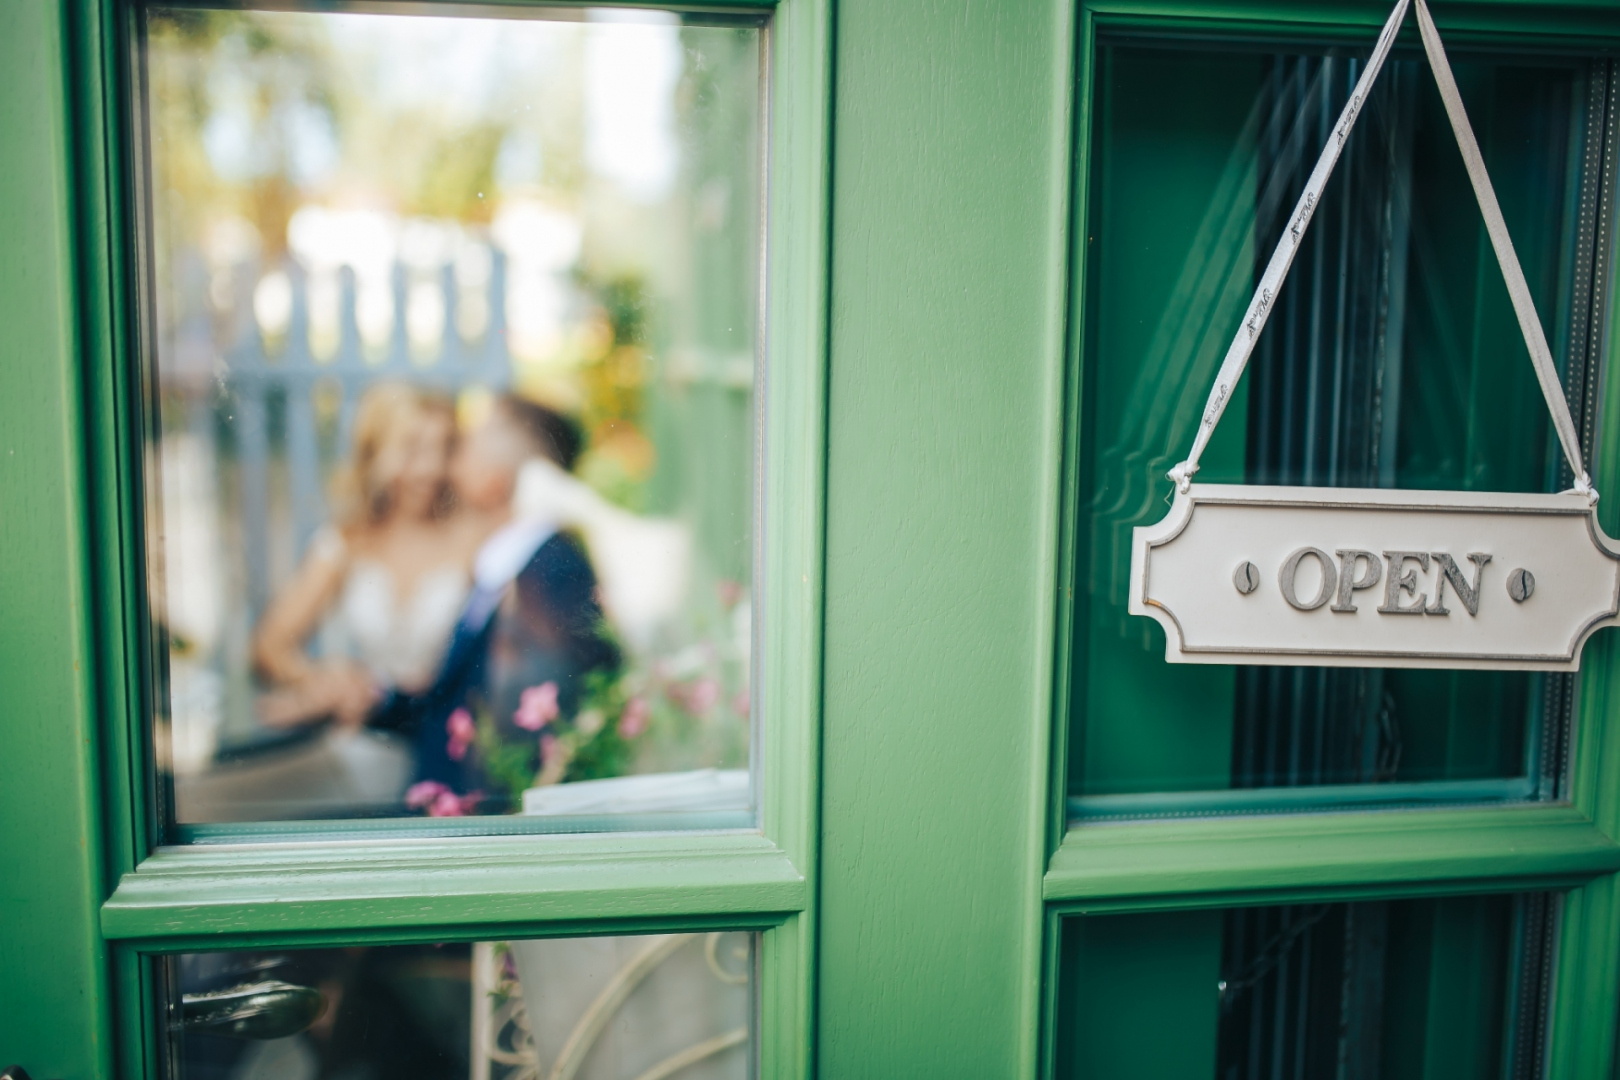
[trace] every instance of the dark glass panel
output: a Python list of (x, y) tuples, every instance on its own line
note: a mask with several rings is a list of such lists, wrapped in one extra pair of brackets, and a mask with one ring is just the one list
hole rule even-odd
[(427, 1080), (522, 1080), (564, 1076), (579, 1080), (625, 1080), (678, 1074), (684, 1080), (740, 1080), (750, 1074), (754, 937), (744, 933), (691, 934), (182, 954), (163, 962), (169, 986), (168, 1033), (169, 1075), (176, 1080), (384, 1080), (405, 1076)]
[[(1079, 483), (1069, 789), (1080, 817), (1436, 799), (1553, 798), (1563, 769), (1569, 678), (1518, 673), (1165, 665), (1162, 630), (1124, 610), (1131, 529), (1163, 517), (1169, 485), (1161, 476), (1188, 449), (1209, 383), (1318, 152), (1361, 68), (1357, 55), (1119, 44), (1100, 46), (1090, 191)], [(1542, 491), (1568, 484), (1538, 388), (1438, 93), (1421, 57), (1398, 54), (1386, 65), (1334, 174), (1249, 367), (1204, 458), (1200, 480), (1320, 486)], [(1566, 369), (1572, 409), (1590, 422), (1592, 302), (1586, 281), (1601, 240), (1577, 209), (1604, 182), (1603, 114), (1613, 90), (1609, 64), (1570, 60), (1509, 60), (1458, 53), (1453, 64), (1547, 333)], [(1193, 795), (1249, 788), (1245, 796)]]
[(1441, 1075), (1458, 1080), (1529, 1080), (1540, 1075), (1557, 900), (1545, 893), (1078, 917), (1065, 920), (1062, 930), (1057, 1025), (1057, 1077), (1093, 1080), (1315, 1080), (1392, 1080)]

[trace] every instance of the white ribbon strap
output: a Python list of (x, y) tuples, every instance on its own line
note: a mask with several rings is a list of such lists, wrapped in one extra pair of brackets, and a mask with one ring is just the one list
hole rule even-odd
[[(1219, 370), (1188, 458), (1167, 472), (1181, 493), (1187, 492), (1201, 456), (1266, 323), (1276, 297), (1302, 242), (1322, 193), (1402, 23), (1410, 0), (1398, 0), (1352, 93), (1305, 186), (1286, 231), (1281, 236), (1239, 328)], [(1574, 490), (1594, 501), (1598, 498), (1582, 463), (1578, 437), (1538, 317), (1436, 29), (1424, 0), (1415, 0), (1421, 35), (1515, 308), (1548, 407), (1564, 451), (1576, 478)]]
[(1386, 58), (1405, 15), (1410, 0), (1398, 0), (1379, 37), (1372, 54), (1323, 149), (1290, 218), (1291, 223), (1279, 239), (1243, 320), (1219, 369), (1188, 458), (1167, 473), (1184, 494), (1198, 468), (1198, 461), (1224, 410), (1272, 310), (1273, 302), (1301, 245), (1324, 188), (1359, 115), (1361, 107)]

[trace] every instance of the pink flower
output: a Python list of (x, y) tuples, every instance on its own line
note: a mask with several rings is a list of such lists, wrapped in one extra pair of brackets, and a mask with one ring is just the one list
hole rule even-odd
[(442, 783), (430, 780), (416, 783), (407, 790), (405, 797), (405, 803), (408, 808), (418, 810), (431, 806), (441, 795), (449, 793), (449, 789)]
[(644, 698), (637, 696), (631, 698), (626, 702), (618, 722), (618, 733), (626, 739), (634, 739), (646, 730), (650, 714), (650, 706)]
[(737, 716), (746, 718), (750, 714), (751, 698), (748, 688), (742, 688), (734, 695), (731, 702), (731, 709)]
[(532, 732), (538, 731), (559, 715), (558, 696), (558, 687), (555, 681), (547, 681), (537, 686), (531, 687), (522, 692), (519, 706), (512, 718), (519, 727)]
[(446, 789), (438, 793), (428, 808), (429, 817), (459, 817), (468, 815), (484, 797), (482, 792), (476, 791), (464, 796), (458, 796)]
[(449, 738), (446, 750), (448, 756), (455, 761), (460, 761), (465, 758), (467, 750), (476, 739), (476, 728), (470, 715), (465, 708), (458, 708), (448, 718), (446, 726)]
[(686, 712), (695, 717), (705, 716), (712, 710), (719, 700), (722, 692), (721, 686), (717, 680), (709, 677), (703, 677), (683, 685), (671, 687), (670, 695)]
[(725, 579), (717, 582), (716, 589), (721, 603), (727, 609), (733, 608), (743, 598), (745, 590), (741, 584), (733, 580)]
[(448, 786), (436, 781), (422, 781), (409, 787), (405, 797), (406, 805), (412, 809), (426, 809), (430, 817), (450, 817), (463, 816), (471, 811), (484, 797), (481, 791), (458, 797)]

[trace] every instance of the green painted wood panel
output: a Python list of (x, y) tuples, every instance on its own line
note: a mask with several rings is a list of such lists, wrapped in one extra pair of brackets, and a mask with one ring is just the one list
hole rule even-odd
[(124, 877), (102, 910), (102, 929), (109, 938), (153, 941), (202, 935), (363, 934), (384, 925), (394, 931), (422, 928), (443, 934), (504, 921), (520, 923), (784, 914), (806, 908), (806, 880), (785, 853), (765, 838), (748, 832), (552, 837), (471, 837), (332, 848), (319, 842), (172, 848), (160, 851)]
[[(774, 35), (777, 105), (792, 122), (773, 129), (773, 158), (792, 174), (772, 188), (772, 280), (787, 287), (772, 295), (772, 396), (766, 408), (773, 438), (767, 465), (770, 594), (775, 631), (766, 636), (766, 701), (775, 720), (766, 753), (765, 834), (643, 839), (652, 847), (628, 859), (614, 837), (594, 853), (574, 843), (559, 863), (544, 848), (496, 852), (446, 847), (416, 851), (414, 864), (375, 876), (346, 856), (332, 874), (276, 872), (265, 848), (238, 852), (239, 863), (194, 865), (158, 884), (175, 861), (160, 854), (132, 873), (146, 855), (139, 748), (121, 737), (125, 710), (140, 710), (140, 656), (121, 636), (142, 620), (120, 575), (139, 583), (133, 471), (115, 400), (129, 362), (120, 324), (133, 287), (126, 265), (132, 240), (122, 219), (119, 96), (117, 27), (127, 10), (121, 0), (68, 0), (63, 18), (41, 17), (52, 47), (18, 34), (40, 62), (17, 69), (5, 103), (26, 103), (27, 121), (0, 130), (0, 173), (12, 153), (38, 155), (40, 168), (5, 177), (34, 185), (15, 215), (1, 220), (17, 248), (45, 256), (21, 267), (38, 279), (16, 299), (38, 326), (59, 333), (30, 355), (49, 361), (29, 377), (55, 379), (43, 411), (15, 430), (47, 451), (28, 475), (63, 514), (8, 522), (35, 546), (14, 546), (32, 605), (62, 615), (72, 640), (34, 640), (26, 653), (0, 653), (0, 678), (42, 679), (78, 671), (77, 694), (47, 741), (0, 730), (0, 748), (56, 756), (25, 785), (1, 783), (0, 822), (48, 846), (79, 834), (84, 862), (17, 857), (10, 865), (53, 876), (43, 894), (26, 891), (26, 918), (0, 920), (0, 951), (27, 988), (41, 955), (54, 956), (63, 979), (92, 971), (76, 1004), (44, 996), (34, 1003), (58, 1022), (33, 1024), (30, 1066), (89, 1053), (107, 1063), (108, 1014), (120, 1013), (120, 1075), (157, 1074), (147, 1055), (141, 950), (234, 942), (418, 940), (448, 928), (479, 937), (526, 926), (537, 934), (743, 926), (765, 930), (764, 1007), (770, 1011), (759, 1049), (770, 1076), (806, 1075), (812, 919), (797, 915), (810, 901), (816, 834), (814, 815), (820, 590), (822, 386), (826, 216), (827, 8), (820, 0), (784, 0)], [(95, 931), (97, 905), (105, 893), (91, 824), (108, 817), (108, 882), (122, 874), (137, 896), (100, 912), (125, 940), (112, 958), (119, 981), (107, 992), (105, 946)], [(107, 778), (97, 781), (92, 733), (109, 741)], [(69, 940), (36, 917), (41, 904), (80, 938)], [(9, 1059), (10, 1017), (0, 1014), (0, 1065)], [(32, 828), (65, 803), (73, 811), (49, 828)], [(102, 685), (87, 681), (93, 654)], [(459, 886), (420, 869), (446, 870)], [(112, 1075), (100, 1066), (68, 1075)], [(23, 347), (49, 338), (22, 333)], [(39, 409), (38, 395), (12, 404)], [(57, 573), (77, 560), (89, 570)]]
[[(1033, 1076), (1039, 1002), (1055, 503), (1073, 35), (1066, 4), (979, 5), (953, 0), (917, 7), (854, 0), (840, 7), (832, 299), (823, 877), (814, 877), (817, 828), (796, 796), (815, 784), (813, 723), (792, 729), (793, 761), (768, 763), (771, 835), (794, 861), (760, 851), (759, 875), (690, 908), (797, 909), (808, 877), (825, 913), (819, 952), (809, 952), (811, 917), (788, 917), (765, 938), (765, 1014), (780, 1061), (814, 1039), (823, 1076)], [(0, 1058), (23, 1060), (38, 1076), (108, 1076), (106, 951), (95, 929), (101, 881), (87, 598), (115, 606), (87, 583), (79, 413), (82, 335), (106, 318), (74, 288), (72, 195), (69, 100), (94, 82), (65, 63), (64, 17), (52, 0), (11, 0), (0, 8), (0, 234), (10, 255), (0, 272), (0, 610), (0, 790)], [(1482, 887), (1513, 874), (1570, 884), (1615, 867), (1614, 740), (1594, 724), (1577, 792), (1583, 813), (1474, 823), (1503, 831), (1454, 850), (1434, 831), (1409, 844), (1395, 815), (1367, 815), (1358, 835), (1336, 845), (1306, 831), (1249, 837), (1246, 863), (1223, 855), (1219, 828), (1168, 826), (1158, 853), (1120, 850), (1147, 834), (1117, 831), (1115, 849), (1067, 847), (1046, 880), (1053, 906), (1084, 906), (1104, 877), (1110, 902), (1136, 906), (1222, 903), (1259, 883), (1273, 897)], [(1604, 1075), (1613, 1036), (1614, 948), (1620, 911), (1607, 875), (1573, 894), (1566, 957), (1580, 957), (1569, 984), (1591, 1008), (1560, 1012), (1559, 1076)], [(814, 569), (793, 599), (792, 701), (814, 712)], [(1257, 4), (1239, 16), (1376, 23), (1381, 4)], [(775, 183), (819, 189), (827, 157), (814, 139), (779, 161)], [(807, 286), (772, 332), (819, 345), (819, 286)], [(778, 123), (802, 123), (824, 105), (820, 75), (780, 89)], [(801, 225), (771, 255), (819, 271), (819, 249)], [(822, 990), (814, 1019), (789, 988), (819, 965)], [(1614, 718), (1608, 679), (1584, 682), (1588, 712)], [(656, 904), (658, 867), (634, 879), (640, 919)], [(819, 368), (794, 367), (795, 392), (819, 396)], [(1214, 4), (1160, 5), (1159, 12), (1207, 19)], [(785, 463), (817, 486), (819, 463), (788, 455)], [(140, 849), (129, 822), (114, 831), (120, 849)], [(1612, 671), (1615, 649), (1594, 647), (1596, 671)], [(1486, 21), (1514, 18), (1512, 4), (1490, 3)], [(819, 408), (807, 404), (795, 425), (815, 425)], [(1192, 926), (1209, 912), (1170, 916)], [(710, 883), (731, 871), (715, 859)], [(667, 883), (697, 892), (696, 877)]]
[[(1551, 1049), (1548, 1075), (1555, 1080), (1568, 1080), (1610, 1073), (1614, 1065), (1616, 1040), (1615, 1003), (1620, 994), (1620, 887), (1612, 874), (1566, 896), (1562, 916), (1555, 1000), (1583, 1002), (1585, 1008), (1556, 1008), (1550, 1022)], [(1615, 781), (1620, 773), (1620, 636), (1613, 631), (1595, 636), (1586, 653), (1577, 698), (1580, 719), (1572, 751), (1571, 800), (1610, 836), (1620, 835), (1620, 797)], [(1600, 415), (1608, 418), (1595, 438), (1592, 471), (1600, 490), (1613, 490), (1620, 481), (1620, 422), (1620, 380), (1611, 376), (1603, 385)], [(1609, 499), (1599, 503), (1598, 518), (1605, 531), (1620, 529), (1620, 501)], [(1620, 287), (1611, 264), (1595, 287), (1608, 290), (1611, 312), (1620, 301)], [(1610, 373), (1620, 364), (1620, 336), (1610, 331), (1605, 341), (1604, 360)]]
[(1606, 877), (1620, 868), (1620, 846), (1578, 810), (1557, 804), (1532, 807), (1405, 810), (1355, 813), (1234, 816), (1083, 827), (1069, 830), (1045, 875), (1045, 896), (1073, 910), (1167, 908), (1241, 902), (1263, 903), (1571, 886)]
[(37, 1077), (81, 1078), (108, 1074), (111, 1059), (107, 955), (96, 926), (102, 883), (98, 748), (92, 718), (92, 678), (80, 420), (79, 313), (75, 310), (72, 159), (66, 6), (47, 0), (15, 0), (0, 6), (0, 252), (0, 478), (0, 763), (0, 1060), (20, 1062)]
[(1065, 4), (849, 1), (840, 5), (836, 30), (823, 738), (819, 1075), (842, 1078), (913, 1076), (1011, 1077), (1034, 1071), (1040, 920), (1037, 886), (1043, 835), (1056, 467), (1071, 30)]

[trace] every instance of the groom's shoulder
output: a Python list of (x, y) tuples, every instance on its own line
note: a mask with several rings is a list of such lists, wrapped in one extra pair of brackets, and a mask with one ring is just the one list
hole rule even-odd
[(559, 531), (547, 538), (536, 551), (518, 577), (550, 586), (565, 586), (583, 584), (594, 585), (595, 577), (589, 559), (581, 542), (568, 532)]

